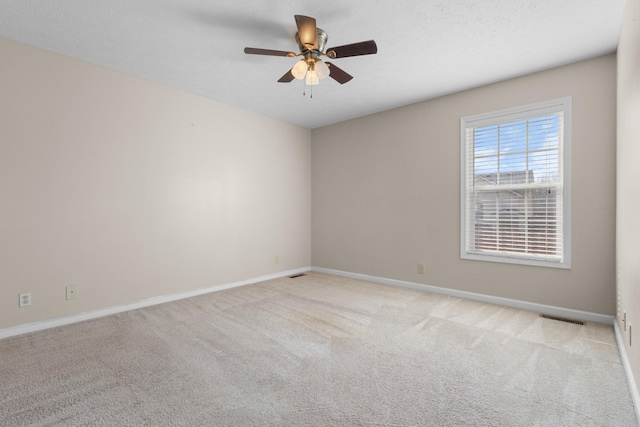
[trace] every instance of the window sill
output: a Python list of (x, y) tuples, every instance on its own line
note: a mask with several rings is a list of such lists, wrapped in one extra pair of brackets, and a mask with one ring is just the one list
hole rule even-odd
[(566, 259), (562, 261), (558, 260), (535, 259), (529, 258), (519, 257), (515, 255), (505, 255), (497, 254), (493, 255), (463, 252), (460, 259), (467, 260), (515, 264), (529, 266), (553, 268), (566, 269), (571, 269), (570, 261)]

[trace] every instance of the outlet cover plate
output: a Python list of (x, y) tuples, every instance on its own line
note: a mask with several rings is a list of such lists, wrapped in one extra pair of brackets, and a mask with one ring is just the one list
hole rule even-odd
[(24, 307), (31, 306), (32, 304), (32, 300), (31, 293), (29, 292), (27, 293), (23, 293), (19, 294), (19, 307)]

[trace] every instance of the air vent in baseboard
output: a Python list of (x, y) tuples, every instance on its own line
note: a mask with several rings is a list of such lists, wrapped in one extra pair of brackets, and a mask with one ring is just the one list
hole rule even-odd
[(306, 275), (303, 272), (302, 274), (292, 275), (294, 276), (289, 276), (289, 278), (296, 278), (301, 277)]
[(557, 316), (542, 314), (540, 314), (539, 317), (547, 319), (559, 321), (569, 323), (580, 325), (584, 325), (585, 323), (584, 321), (566, 318), (561, 317)]

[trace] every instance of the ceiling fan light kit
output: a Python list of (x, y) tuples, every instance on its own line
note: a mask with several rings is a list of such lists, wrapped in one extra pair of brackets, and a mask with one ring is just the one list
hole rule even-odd
[(245, 54), (292, 57), (302, 57), (289, 71), (277, 81), (283, 83), (289, 83), (295, 79), (304, 80), (306, 85), (318, 85), (320, 80), (331, 77), (339, 83), (343, 84), (351, 80), (353, 76), (329, 62), (322, 61), (322, 56), (331, 59), (373, 54), (377, 53), (377, 46), (374, 40), (356, 43), (330, 48), (325, 51), (325, 47), (329, 37), (326, 32), (316, 26), (316, 19), (301, 15), (295, 15), (296, 24), (298, 29), (295, 37), (300, 53), (296, 53), (276, 50), (246, 47), (244, 50)]

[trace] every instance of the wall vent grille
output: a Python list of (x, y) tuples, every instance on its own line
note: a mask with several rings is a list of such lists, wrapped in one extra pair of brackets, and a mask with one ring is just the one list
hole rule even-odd
[(556, 316), (544, 314), (540, 314), (539, 317), (547, 319), (570, 323), (578, 325), (584, 325), (585, 323), (584, 321), (572, 319)]

